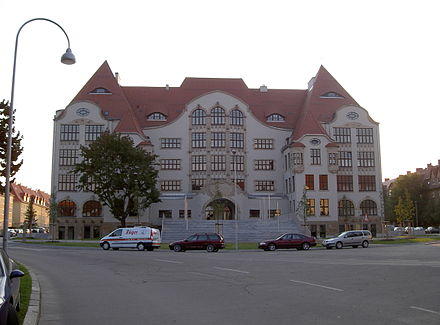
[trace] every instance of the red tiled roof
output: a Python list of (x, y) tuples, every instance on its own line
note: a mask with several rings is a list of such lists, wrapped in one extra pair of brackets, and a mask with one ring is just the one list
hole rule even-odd
[(337, 143), (331, 142), (327, 144), (326, 147), (339, 147), (339, 145)]
[[(350, 104), (357, 105), (355, 101), (335, 79), (321, 66), (316, 76), (312, 90), (270, 89), (266, 92), (262, 92), (258, 89), (250, 89), (241, 78), (185, 78), (180, 87), (125, 87), (118, 84), (106, 60), (71, 102), (86, 100), (96, 103), (106, 114), (109, 118), (120, 120), (115, 131), (120, 132), (135, 132), (143, 135), (141, 130), (147, 127), (163, 125), (171, 122), (179, 116), (189, 102), (204, 94), (215, 91), (222, 91), (236, 97), (248, 105), (253, 114), (264, 124), (294, 130), (292, 137), (295, 141), (305, 134), (327, 134), (319, 122), (329, 122), (337, 109), (344, 105)], [(155, 112), (159, 112), (167, 116), (167, 121), (148, 121), (147, 116)], [(267, 122), (267, 116), (273, 113), (277, 113), (285, 117), (285, 122)], [(345, 98), (320, 98), (321, 95), (330, 91), (338, 93)], [(108, 89), (112, 94), (90, 94), (90, 92), (99, 87)]]
[(299, 142), (295, 142), (290, 145), (292, 147), (305, 147), (305, 145), (303, 143)]
[(22, 202), (24, 202), (24, 196), (26, 195), (30, 197), (30, 196), (34, 196), (36, 198), (44, 199), (47, 204), (49, 204), (50, 199), (50, 195), (40, 190), (34, 190), (20, 184), (11, 183), (11, 192), (16, 198)]

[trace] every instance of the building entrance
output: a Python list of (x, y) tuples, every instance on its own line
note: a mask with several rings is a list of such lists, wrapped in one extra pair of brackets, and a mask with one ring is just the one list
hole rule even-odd
[(235, 220), (235, 206), (233, 202), (227, 199), (216, 199), (208, 204), (205, 210), (205, 218), (208, 220)]

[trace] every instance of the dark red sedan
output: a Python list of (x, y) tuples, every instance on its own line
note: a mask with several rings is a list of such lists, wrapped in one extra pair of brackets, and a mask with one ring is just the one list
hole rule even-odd
[(282, 249), (295, 248), (299, 250), (307, 250), (311, 247), (316, 245), (316, 241), (314, 237), (311, 237), (300, 234), (285, 234), (275, 239), (260, 242), (258, 247), (266, 251), (273, 251), (277, 249)]
[(209, 252), (216, 252), (220, 249), (222, 249), (225, 247), (224, 238), (220, 234), (212, 233), (198, 233), (193, 235), (192, 235), (186, 239), (181, 241), (177, 241), (169, 244), (170, 250), (174, 250), (176, 252), (182, 252), (186, 250), (205, 250), (205, 249)]

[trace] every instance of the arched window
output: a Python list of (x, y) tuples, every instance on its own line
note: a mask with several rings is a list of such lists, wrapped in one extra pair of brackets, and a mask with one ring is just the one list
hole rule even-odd
[(192, 114), (192, 125), (205, 125), (206, 123), (206, 112), (202, 109), (196, 109)]
[(342, 217), (347, 217), (354, 216), (355, 214), (355, 210), (354, 205), (350, 200), (346, 200), (345, 199), (338, 201), (338, 215)]
[(285, 120), (284, 116), (281, 115), (277, 113), (274, 113), (270, 115), (267, 118), (267, 122), (284, 122)]
[(90, 94), (113, 94), (107, 89), (102, 87), (98, 87), (100, 88), (97, 88), (90, 92)]
[(152, 121), (166, 121), (167, 118), (166, 115), (163, 114), (159, 112), (155, 112), (147, 116), (147, 120)]
[(238, 109), (233, 109), (230, 113), (230, 124), (233, 125), (243, 126), (244, 117), (243, 113)]
[(92, 200), (84, 203), (83, 208), (83, 213), (82, 213), (84, 217), (100, 217), (102, 214), (102, 208), (101, 204), (97, 201)]
[(346, 98), (341, 95), (335, 92), (328, 92), (323, 94), (319, 97), (324, 98)]
[(214, 107), (211, 111), (211, 124), (214, 125), (224, 125), (225, 123), (225, 110), (220, 107)]
[(76, 215), (76, 204), (72, 201), (68, 200), (64, 200), (64, 201), (59, 202), (58, 207), (58, 216), (63, 217), (75, 217)]
[(377, 215), (377, 206), (375, 202), (371, 200), (365, 200), (361, 202), (360, 206), (362, 215), (373, 216)]

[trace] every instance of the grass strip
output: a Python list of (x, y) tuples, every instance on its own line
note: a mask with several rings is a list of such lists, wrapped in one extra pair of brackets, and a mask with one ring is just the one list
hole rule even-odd
[(78, 242), (67, 242), (47, 241), (38, 241), (40, 242), (34, 241), (21, 241), (21, 243), (36, 245), (41, 245), (58, 246), (77, 247), (94, 247), (98, 248), (99, 244), (98, 243)]
[(22, 324), (26, 315), (28, 308), (30, 298), (32, 291), (32, 279), (27, 268), (23, 265), (19, 263), (17, 263), (19, 270), (20, 270), (25, 273), (24, 277), (20, 278), (20, 292), (21, 296), (20, 301), (20, 310), (18, 313), (19, 323)]
[(440, 239), (440, 238), (436, 237), (431, 237), (433, 238), (427, 237), (424, 237), (420, 238), (407, 238), (387, 239), (374, 239), (371, 244), (396, 244), (417, 243), (424, 243), (428, 242), (439, 241)]

